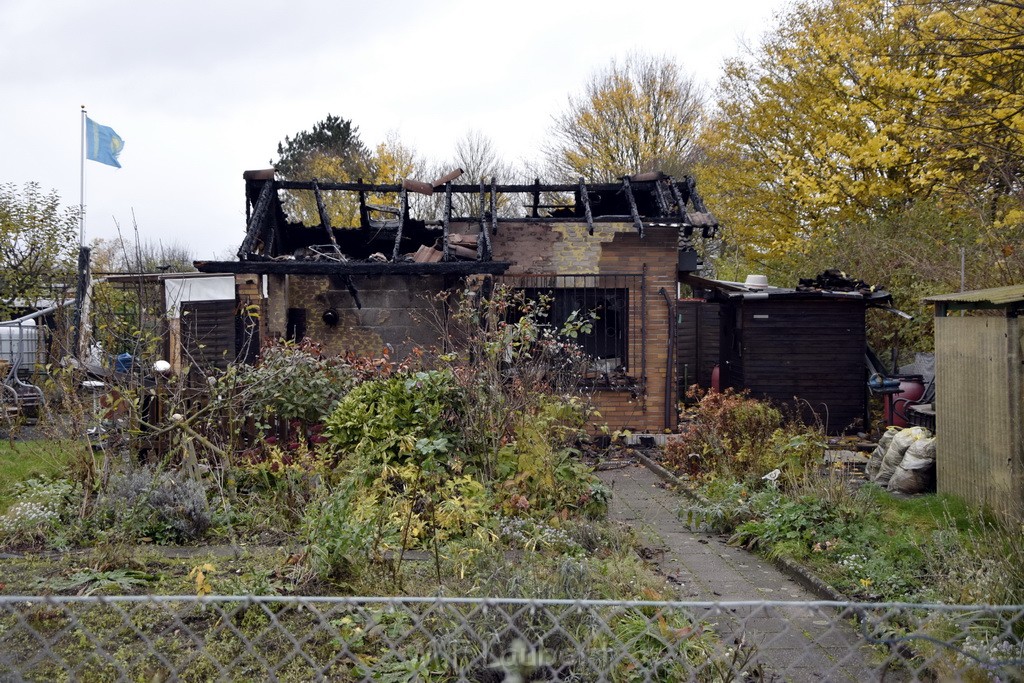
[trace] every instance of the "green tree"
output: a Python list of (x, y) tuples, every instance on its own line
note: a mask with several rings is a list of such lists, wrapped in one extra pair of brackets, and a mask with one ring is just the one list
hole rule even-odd
[(0, 184), (0, 314), (6, 319), (20, 309), (37, 305), (45, 300), (59, 298), (70, 287), (73, 291), (76, 262), (79, 213), (77, 207), (62, 207), (60, 197), (55, 190), (45, 194), (38, 183), (30, 182), (20, 188), (12, 183)]
[(351, 121), (329, 114), (324, 120), (316, 123), (309, 131), (302, 130), (293, 137), (286, 136), (277, 146), (278, 160), (274, 164), (276, 170), (285, 178), (291, 180), (307, 180), (317, 177), (314, 173), (317, 158), (326, 156), (334, 159), (338, 167), (345, 170), (349, 177), (357, 177), (367, 170), (370, 153), (359, 138), (358, 130)]
[[(329, 114), (324, 120), (316, 123), (309, 131), (303, 130), (291, 137), (287, 136), (278, 144), (276, 161), (271, 161), (281, 179), (303, 181), (316, 179), (334, 182), (353, 182), (361, 178), (371, 180), (374, 174), (372, 156), (359, 137), (357, 128), (348, 120)], [(333, 226), (338, 227), (358, 225), (358, 203), (352, 193), (324, 192), (323, 198)], [(285, 209), (291, 219), (310, 225), (318, 225), (320, 221), (319, 211), (313, 194), (307, 191), (293, 191), (286, 194), (284, 199)]]
[(553, 142), (545, 149), (545, 155), (554, 175), (561, 180), (574, 181), (581, 176), (591, 181), (612, 181), (624, 175), (653, 170), (663, 170), (674, 175), (683, 175), (697, 155), (696, 137), (704, 112), (704, 102), (701, 89), (669, 58), (632, 54), (624, 62), (612, 61), (609, 67), (595, 74), (586, 85), (582, 96), (570, 96), (567, 109), (556, 117), (552, 133)]

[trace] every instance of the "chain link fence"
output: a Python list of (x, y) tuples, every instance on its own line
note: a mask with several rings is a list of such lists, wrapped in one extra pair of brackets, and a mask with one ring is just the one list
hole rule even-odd
[(726, 603), (430, 598), (219, 597), (170, 596), (72, 597), (0, 596), (0, 681), (330, 680), (335, 681), (557, 681), (934, 680), (1024, 680), (1024, 606), (1005, 607), (821, 602), (736, 602)]

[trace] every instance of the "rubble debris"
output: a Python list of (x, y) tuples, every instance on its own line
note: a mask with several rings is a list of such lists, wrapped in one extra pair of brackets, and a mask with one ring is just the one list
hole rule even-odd
[(837, 269), (824, 270), (814, 278), (801, 278), (796, 291), (822, 291), (845, 292), (857, 292), (865, 296), (874, 293), (878, 288), (863, 281), (849, 277), (846, 273)]
[(443, 254), (441, 251), (429, 246), (423, 245), (417, 250), (413, 256), (413, 261), (417, 263), (435, 263), (441, 261)]

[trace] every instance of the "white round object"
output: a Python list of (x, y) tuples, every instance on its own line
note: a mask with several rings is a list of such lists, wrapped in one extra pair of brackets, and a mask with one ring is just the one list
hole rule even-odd
[(754, 289), (764, 289), (768, 287), (768, 280), (766, 275), (756, 274), (751, 274), (747, 276), (744, 284), (749, 288)]
[(171, 368), (170, 363), (165, 360), (157, 360), (153, 365), (153, 371), (159, 374), (165, 374), (169, 372)]

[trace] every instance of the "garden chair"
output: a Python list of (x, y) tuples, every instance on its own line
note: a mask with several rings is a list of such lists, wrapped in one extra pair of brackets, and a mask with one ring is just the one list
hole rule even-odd
[(912, 401), (904, 398), (897, 397), (892, 400), (892, 410), (894, 414), (904, 419), (908, 425), (925, 427), (934, 433), (936, 429), (935, 396), (935, 381), (934, 377), (926, 383), (924, 393), (917, 399)]
[(20, 354), (14, 354), (8, 371), (3, 381), (0, 399), (7, 408), (13, 403), (17, 413), (24, 415), (37, 412), (39, 408), (45, 405), (45, 397), (42, 389), (35, 385), (25, 381), (19, 376), (22, 370), (22, 363)]

